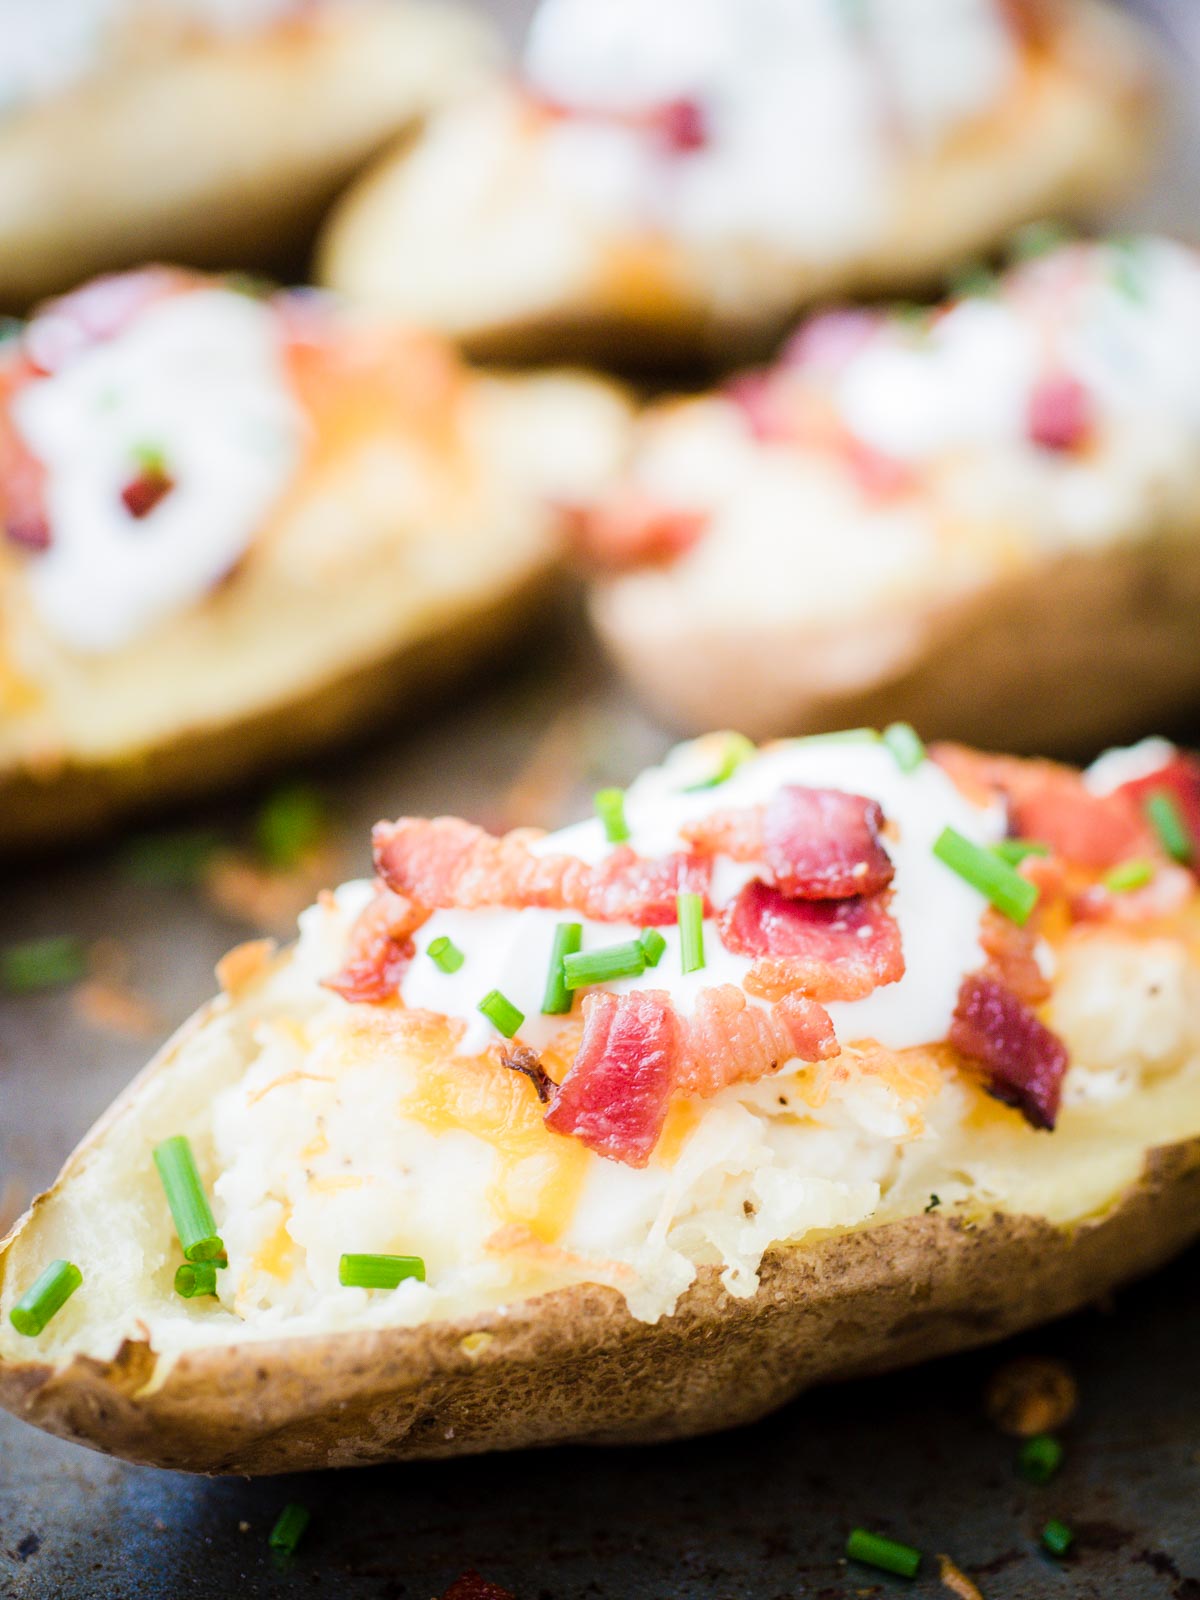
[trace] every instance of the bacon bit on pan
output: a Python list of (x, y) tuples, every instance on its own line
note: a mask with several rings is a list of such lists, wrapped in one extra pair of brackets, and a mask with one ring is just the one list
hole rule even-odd
[(81, 1020), (94, 1029), (135, 1039), (150, 1039), (161, 1030), (162, 1023), (159, 1014), (149, 1002), (123, 983), (99, 978), (90, 978), (73, 991), (72, 1003)]
[(632, 922), (645, 926), (669, 925), (676, 920), (678, 892), (688, 891), (707, 896), (712, 864), (710, 860), (680, 852), (651, 860), (639, 858), (630, 847), (617, 848), (596, 866), (566, 855), (535, 855), (529, 846), (541, 836), (536, 830), (517, 830), (498, 838), (461, 819), (445, 817), (432, 820), (406, 818), (376, 825), (373, 836), (376, 870), (390, 887), (425, 907), (473, 909), (486, 906), (533, 907), (574, 910), (593, 920)]
[(763, 860), (770, 874), (770, 881), (785, 897), (840, 900), (879, 893), (892, 882), (895, 867), (879, 839), (884, 819), (877, 801), (835, 790), (784, 785), (764, 807), (722, 811), (680, 830), (683, 838), (697, 850), (707, 854), (724, 853), (739, 861)]
[(1056, 1122), (1068, 1057), (1065, 1045), (1009, 990), (989, 976), (977, 974), (966, 977), (961, 986), (948, 1040), (963, 1055), (982, 1064), (988, 1073), (987, 1090), (996, 1098), (1019, 1109), (1033, 1127), (1052, 1131)]
[(989, 906), (985, 911), (981, 922), (980, 943), (988, 959), (986, 973), (1028, 1006), (1038, 1006), (1050, 997), (1051, 986), (1037, 959), (1036, 950), (1039, 935), (1034, 920), (1020, 927), (1008, 917)]
[(520, 1046), (512, 1050), (502, 1050), (500, 1056), (501, 1063), (505, 1067), (523, 1074), (528, 1078), (541, 1102), (548, 1105), (558, 1086), (546, 1071), (536, 1053), (527, 1047)]
[(121, 492), (121, 500), (132, 518), (140, 520), (148, 516), (174, 488), (174, 480), (164, 470), (146, 469), (127, 483)]
[(1068, 453), (1079, 450), (1091, 437), (1094, 425), (1093, 406), (1087, 389), (1074, 377), (1063, 374), (1048, 376), (1035, 385), (1030, 397), (1028, 419), (1028, 430), (1031, 441), (1040, 448), (1050, 451)]
[(708, 512), (666, 507), (639, 491), (630, 490), (590, 507), (563, 506), (559, 512), (571, 541), (583, 557), (606, 569), (621, 569), (635, 565), (670, 562), (689, 551), (703, 534), (708, 522)]
[(985, 1407), (990, 1420), (1005, 1434), (1025, 1438), (1058, 1431), (1076, 1412), (1079, 1397), (1076, 1380), (1063, 1362), (1050, 1358), (1029, 1356), (1014, 1359), (999, 1367), (989, 1382), (985, 1398)]
[(499, 1585), (485, 1579), (474, 1569), (467, 1571), (446, 1590), (440, 1600), (517, 1600), (513, 1594)]
[(429, 917), (427, 910), (380, 884), (374, 897), (357, 918), (350, 932), (345, 961), (337, 973), (322, 981), (323, 986), (334, 991), (349, 1002), (380, 1002), (394, 995), (415, 952), (412, 936)]
[(597, 990), (583, 1000), (584, 1031), (579, 1050), (559, 1089), (544, 1120), (551, 1130), (577, 1139), (599, 1154), (635, 1167), (645, 1167), (662, 1131), (678, 1072), (682, 1042), (681, 1023), (664, 990), (639, 990), (621, 996)]
[(757, 1081), (794, 1058), (813, 1063), (837, 1055), (838, 1047), (830, 1017), (820, 1004), (797, 995), (790, 995), (768, 1010), (749, 1004), (744, 991), (735, 985), (727, 984), (701, 991), (693, 1016), (683, 1022), (684, 1036), (682, 1062), (675, 1086), (678, 1093), (707, 1099), (731, 1083)]
[(948, 1555), (940, 1554), (937, 1558), (939, 1565), (939, 1577), (942, 1586), (962, 1600), (985, 1600), (978, 1587), (956, 1564)]
[(900, 931), (882, 896), (834, 901), (793, 901), (757, 880), (745, 886), (721, 914), (719, 925), (721, 941), (731, 953), (757, 958), (744, 981), (748, 993), (775, 1001), (790, 993), (803, 993), (821, 1001), (862, 999), (879, 986), (900, 980), (905, 970)]

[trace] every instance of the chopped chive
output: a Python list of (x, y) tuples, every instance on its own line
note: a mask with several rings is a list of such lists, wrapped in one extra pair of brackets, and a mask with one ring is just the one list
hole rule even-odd
[(1061, 1464), (1064, 1452), (1061, 1443), (1052, 1435), (1040, 1434), (1027, 1440), (1022, 1444), (1018, 1456), (1018, 1470), (1021, 1476), (1031, 1483), (1041, 1485), (1047, 1483), (1054, 1475)]
[(907, 773), (914, 770), (925, 760), (926, 754), (925, 746), (911, 725), (905, 722), (897, 722), (887, 726), (882, 735), (882, 740), (892, 754), (901, 771)]
[(987, 296), (995, 292), (998, 282), (996, 273), (982, 262), (969, 262), (949, 276), (949, 289), (952, 296), (960, 299)]
[(431, 941), (426, 952), (442, 972), (448, 974), (456, 972), (463, 966), (465, 958), (462, 952), (448, 936), (442, 936)]
[(307, 1507), (294, 1503), (289, 1503), (280, 1514), (269, 1536), (268, 1543), (271, 1550), (280, 1554), (289, 1556), (294, 1553), (310, 1521), (310, 1513)]
[(1107, 874), (1103, 880), (1104, 887), (1115, 893), (1124, 893), (1143, 887), (1153, 879), (1155, 869), (1153, 862), (1143, 859), (1124, 862)]
[(573, 1003), (573, 995), (564, 980), (564, 961), (566, 957), (579, 951), (582, 941), (582, 925), (577, 922), (556, 924), (541, 1011), (545, 1015), (557, 1015), (569, 1013)]
[(293, 784), (276, 791), (262, 806), (256, 822), (256, 838), (259, 851), (268, 865), (284, 872), (295, 867), (301, 859), (319, 843), (328, 827), (326, 807), (319, 793), (309, 785)]
[(598, 791), (594, 796), (594, 805), (597, 814), (603, 824), (608, 842), (616, 844), (626, 841), (630, 837), (624, 810), (625, 792), (620, 788), (610, 787)]
[(756, 745), (741, 733), (730, 732), (725, 735), (722, 755), (714, 771), (709, 777), (685, 787), (684, 793), (701, 792), (718, 786), (726, 782), (740, 766), (756, 754)]
[(135, 883), (172, 887), (186, 887), (198, 881), (222, 842), (219, 834), (211, 830), (188, 830), (151, 835), (132, 841), (121, 853), (119, 860), (124, 874)]
[(642, 931), (639, 940), (645, 956), (645, 965), (652, 968), (657, 966), (666, 948), (666, 940), (659, 930), (651, 928)]
[(928, 1202), (924, 1208), (924, 1214), (930, 1214), (938, 1208), (942, 1203), (939, 1195), (935, 1192), (931, 1192)]
[(218, 1269), (218, 1262), (214, 1260), (204, 1260), (193, 1262), (184, 1262), (177, 1268), (174, 1279), (174, 1291), (183, 1298), (191, 1298), (217, 1295), (216, 1273)]
[(921, 1552), (914, 1548), (857, 1527), (849, 1535), (846, 1546), (846, 1554), (851, 1559), (906, 1578), (914, 1578), (920, 1566)]
[(1011, 258), (1018, 261), (1031, 260), (1049, 253), (1067, 243), (1072, 237), (1071, 231), (1060, 223), (1048, 220), (1038, 220), (1016, 230), (1010, 239), (1008, 251)]
[(210, 1261), (224, 1253), (224, 1245), (217, 1232), (215, 1220), (201, 1181), (187, 1136), (178, 1135), (167, 1139), (154, 1148), (153, 1156), (167, 1198), (183, 1253), (189, 1262)]
[(160, 446), (148, 443), (134, 445), (132, 452), (134, 460), (142, 473), (151, 477), (166, 477), (166, 461), (165, 452)]
[(936, 857), (985, 896), (993, 906), (1020, 926), (1026, 923), (1039, 897), (1039, 888), (990, 850), (974, 843), (951, 827), (945, 827), (932, 848)]
[(478, 1003), (477, 1010), (490, 1020), (499, 1032), (510, 1039), (525, 1020), (524, 1014), (497, 989), (493, 989)]
[(1060, 1557), (1066, 1555), (1074, 1541), (1073, 1531), (1065, 1524), (1057, 1519), (1052, 1519), (1043, 1528), (1041, 1538), (1042, 1545), (1051, 1553)]
[(393, 1289), (408, 1278), (424, 1282), (426, 1277), (425, 1260), (417, 1256), (378, 1254), (362, 1254), (342, 1254), (339, 1261), (339, 1281), (343, 1286), (370, 1289)]
[(623, 942), (585, 953), (572, 953), (565, 956), (563, 962), (563, 981), (566, 988), (572, 990), (629, 976), (638, 976), (645, 970), (646, 954), (640, 939)]
[(1187, 865), (1192, 861), (1194, 850), (1193, 844), (1175, 798), (1167, 789), (1157, 789), (1150, 793), (1146, 799), (1144, 807), (1145, 813), (1166, 853), (1178, 862)]
[(681, 971), (685, 974), (702, 969), (705, 964), (703, 933), (703, 899), (700, 894), (689, 891), (680, 891), (677, 896), (677, 914), (681, 944)]
[(822, 743), (878, 743), (882, 737), (876, 729), (868, 727), (859, 727), (854, 729), (838, 730), (804, 736), (798, 742), (803, 744)]
[(10, 1323), (20, 1335), (31, 1337), (39, 1335), (45, 1327), (82, 1283), (82, 1275), (78, 1266), (60, 1258), (49, 1264), (10, 1311)]
[(990, 848), (995, 855), (1008, 864), (1015, 867), (1030, 857), (1045, 857), (1051, 854), (1049, 846), (1036, 841), (1020, 839), (1006, 839), (993, 844)]
[(28, 993), (76, 982), (86, 972), (86, 956), (82, 941), (66, 935), (40, 938), (9, 946), (0, 952), (0, 989), (10, 993)]

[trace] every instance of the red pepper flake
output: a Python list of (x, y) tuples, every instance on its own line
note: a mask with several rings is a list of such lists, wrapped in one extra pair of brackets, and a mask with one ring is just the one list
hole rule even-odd
[(1079, 380), (1067, 374), (1044, 377), (1035, 387), (1030, 398), (1028, 417), (1029, 438), (1040, 448), (1065, 454), (1076, 451), (1090, 438), (1093, 427), (1093, 410), (1089, 393)]
[(121, 499), (132, 518), (140, 520), (148, 516), (175, 486), (173, 478), (163, 469), (146, 469), (127, 484), (121, 492)]

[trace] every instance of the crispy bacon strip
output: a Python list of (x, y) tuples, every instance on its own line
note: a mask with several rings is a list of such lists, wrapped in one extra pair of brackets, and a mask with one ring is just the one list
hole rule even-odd
[(948, 1041), (965, 1056), (982, 1064), (987, 1074), (988, 1092), (1005, 1103), (1017, 1107), (1033, 1127), (1049, 1131), (1055, 1127), (1068, 1060), (1066, 1045), (1031, 1012), (1008, 988), (985, 974), (968, 975), (961, 986)]
[(757, 958), (744, 981), (748, 993), (773, 1001), (798, 992), (823, 1002), (864, 998), (878, 986), (902, 979), (905, 968), (899, 927), (888, 911), (885, 896), (818, 902), (789, 899), (758, 880), (744, 887), (722, 913), (719, 924), (722, 943), (733, 953)]
[(600, 922), (626, 921), (648, 926), (671, 924), (676, 918), (676, 895), (684, 889), (707, 897), (712, 864), (708, 859), (680, 852), (653, 861), (639, 858), (630, 847), (618, 847), (596, 866), (565, 855), (535, 855), (529, 845), (540, 836), (535, 830), (517, 830), (499, 838), (458, 818), (407, 819), (377, 825), (373, 838), (377, 872), (394, 891), (430, 908), (535, 907), (570, 910)]
[(986, 975), (993, 978), (1025, 1004), (1032, 1006), (1040, 1005), (1049, 997), (1051, 986), (1036, 957), (1039, 930), (1036, 918), (1021, 927), (992, 907), (987, 908), (981, 922), (980, 943), (988, 958)]
[(350, 1002), (378, 1002), (390, 998), (396, 991), (407, 967), (415, 953), (412, 936), (428, 918), (429, 911), (381, 885), (375, 896), (355, 921), (350, 933), (346, 958), (342, 967), (337, 973), (323, 981), (323, 985)]
[(799, 995), (789, 995), (768, 1010), (750, 1003), (742, 989), (730, 983), (702, 991), (692, 1018), (685, 1020), (683, 1058), (676, 1089), (681, 1093), (706, 1099), (733, 1082), (753, 1082), (776, 1071), (788, 1060), (819, 1061), (837, 1054), (838, 1046), (829, 1014), (817, 1002)]
[(721, 811), (682, 828), (681, 835), (696, 850), (710, 854), (722, 853), (740, 861), (764, 861), (772, 884), (785, 896), (809, 900), (840, 899), (879, 893), (892, 882), (895, 867), (879, 839), (884, 820), (880, 805), (866, 797), (829, 789), (783, 786), (765, 806)]

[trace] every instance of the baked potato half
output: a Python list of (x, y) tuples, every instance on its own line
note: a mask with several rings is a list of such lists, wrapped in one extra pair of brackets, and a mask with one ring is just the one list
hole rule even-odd
[(19, 310), (94, 273), (163, 257), (210, 267), (261, 266), (292, 271), (321, 214), (344, 183), (404, 127), (487, 76), (497, 56), (496, 40), (481, 17), (449, 0), (255, 0), (232, 7), (206, 0), (119, 0), (110, 6), (35, 4), (14, 8), (7, 20), (6, 61), (0, 65), (0, 305)]
[(521, 80), (451, 106), (353, 187), (333, 212), (318, 254), (318, 275), (341, 292), (444, 331), (487, 359), (563, 359), (563, 353), (642, 367), (764, 351), (802, 306), (834, 296), (928, 288), (950, 266), (997, 244), (1011, 228), (1040, 215), (1092, 213), (1123, 190), (1145, 164), (1152, 119), (1146, 45), (1137, 28), (1102, 0), (941, 0), (936, 4), (875, 0), (865, 6), (783, 5), (776, 0), (717, 0), (646, 7), (637, 0), (543, 0), (532, 24)]
[(0, 846), (56, 841), (154, 801), (223, 784), (279, 758), (295, 759), (396, 705), (418, 703), (512, 632), (550, 598), (560, 554), (558, 502), (610, 474), (625, 440), (626, 401), (599, 381), (558, 373), (511, 381), (468, 373), (438, 340), (350, 315), (308, 290), (264, 296), (174, 270), (150, 269), (95, 283), (42, 309), (0, 356)]
[(579, 519), (584, 542), (597, 562), (591, 615), (616, 661), (657, 712), (685, 732), (724, 723), (761, 736), (907, 718), (933, 735), (1071, 755), (1182, 717), (1200, 700), (1195, 620), (1200, 599), (1200, 398), (1191, 357), (1200, 340), (1200, 259), (1191, 248), (1152, 236), (1057, 245), (929, 311), (848, 309), (818, 314), (801, 325), (775, 362), (706, 395), (661, 403), (643, 414), (623, 483)]
[(378, 882), (346, 885), (304, 915), (295, 947), (240, 946), (219, 967), (224, 994), (185, 1026), (96, 1127), (0, 1248), (0, 1403), (38, 1426), (135, 1461), (205, 1472), (266, 1473), (542, 1444), (663, 1440), (751, 1420), (819, 1380), (869, 1373), (988, 1341), (1073, 1309), (1160, 1262), (1200, 1232), (1200, 901), (1190, 869), (1200, 837), (1200, 766), (1157, 739), (1106, 757), (1086, 772), (945, 748), (928, 755), (909, 728), (751, 748), (727, 735), (695, 741), (576, 828), (495, 839), (453, 818), (382, 823), (374, 834)]

